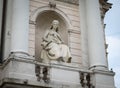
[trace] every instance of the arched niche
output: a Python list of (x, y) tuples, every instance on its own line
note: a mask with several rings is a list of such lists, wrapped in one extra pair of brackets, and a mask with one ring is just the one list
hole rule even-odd
[(58, 13), (55, 11), (49, 10), (45, 10), (47, 11), (44, 11), (37, 16), (36, 21), (35, 37), (35, 56), (36, 60), (39, 60), (40, 59), (40, 55), (42, 48), (41, 46), (42, 38), (44, 35), (46, 30), (49, 29), (53, 20), (58, 20), (60, 22), (59, 27), (59, 33), (64, 41), (64, 43), (68, 45), (68, 29), (69, 29), (67, 25), (68, 25), (65, 20), (64, 17), (63, 17)]

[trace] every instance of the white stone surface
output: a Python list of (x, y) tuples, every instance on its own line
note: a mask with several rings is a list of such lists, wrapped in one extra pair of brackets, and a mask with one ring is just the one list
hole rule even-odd
[(51, 68), (51, 72), (50, 70), (51, 76), (51, 81), (61, 83), (74, 84), (79, 84), (80, 80), (79, 79), (79, 72), (70, 70), (63, 68), (64, 69), (60, 68), (61, 69), (57, 68), (53, 68), (55, 67)]
[(115, 87), (114, 84), (115, 86), (114, 81), (114, 76), (110, 74), (112, 73), (110, 72), (103, 73), (105, 72), (102, 73), (102, 70), (101, 72), (97, 73), (93, 76), (96, 76), (94, 77), (95, 79), (95, 83), (94, 81), (95, 87), (96, 88), (115, 88)]
[(94, 0), (91, 2), (90, 0), (86, 0), (86, 13), (87, 21), (88, 37), (88, 43), (89, 53), (89, 57), (90, 67), (97, 66), (95, 67), (100, 67), (104, 69), (105, 69), (104, 67), (108, 68), (107, 67), (107, 64), (105, 52), (104, 36), (101, 20), (100, 11), (99, 4), (99, 0)]
[[(78, 0), (80, 1), (80, 5), (78, 10), (78, 6), (73, 5), (66, 3), (61, 2), (57, 2), (57, 6), (59, 6), (55, 10), (48, 7), (48, 0), (30, 0), (31, 4), (30, 10), (29, 7), (29, 0), (11, 0), (14, 2), (13, 5), (13, 13), (9, 10), (12, 14), (11, 21), (11, 25), (8, 25), (7, 28), (8, 28), (12, 27), (11, 46), (11, 52), (15, 52), (19, 51), (28, 53), (28, 41), (30, 38), (30, 42), (32, 40), (31, 44), (29, 46), (31, 50), (33, 55), (34, 55), (35, 47), (35, 25), (34, 23), (39, 14), (42, 12), (50, 10), (55, 11), (59, 14), (63, 23), (67, 23), (66, 24), (61, 26), (67, 26), (67, 30), (72, 30), (76, 31), (71, 33), (75, 33), (77, 31), (81, 31), (81, 33), (77, 33), (71, 36), (70, 34), (71, 40), (75, 40), (69, 45), (74, 46), (73, 48), (79, 47), (79, 50), (81, 49), (78, 45), (82, 43), (82, 51), (81, 55), (79, 56), (80, 51), (76, 50), (71, 49), (73, 54), (77, 54), (78, 55), (73, 57), (80, 59), (78, 60), (73, 59), (74, 61), (72, 62), (79, 61), (82, 57), (82, 62), (79, 62), (85, 66), (85, 67), (79, 66), (75, 63), (68, 64), (58, 63), (58, 62), (53, 65), (50, 64), (50, 81), (51, 79), (50, 85), (52, 84), (53, 88), (81, 88), (80, 83), (79, 71), (86, 72), (93, 72), (92, 77), (93, 84), (95, 85), (95, 88), (115, 88), (114, 85), (114, 75), (113, 73), (108, 71), (108, 72), (103, 71), (103, 70), (96, 72), (93, 70), (87, 70), (89, 66), (89, 60), (90, 62), (90, 67), (94, 66), (103, 67), (101, 66), (107, 67), (107, 63), (105, 55), (104, 40), (103, 31), (101, 22), (100, 17), (99, 4), (98, 0), (93, 0), (92, 2), (89, 0)], [(49, 85), (38, 81), (35, 72), (35, 64), (41, 65), (41, 63), (35, 61), (31, 61), (28, 57), (28, 59), (20, 58), (11, 59), (9, 63), (4, 63), (4, 64), (0, 70), (0, 79), (8, 78), (21, 80), (28, 80), (28, 85), (34, 85), (32, 84), (39, 86), (43, 85), (45, 87)], [(31, 12), (31, 19), (30, 19), (33, 23), (34, 24), (30, 25), (31, 29), (29, 33), (28, 32), (29, 13), (29, 9)], [(40, 21), (42, 17), (41, 17), (39, 21), (43, 23), (44, 19), (44, 18)], [(88, 45), (89, 47), (89, 59), (88, 56)], [(29, 38), (28, 39), (28, 34), (32, 34)], [(76, 19), (79, 18), (79, 12), (80, 10), (80, 19)], [(80, 36), (82, 39), (82, 41), (79, 40)], [(10, 21), (10, 17), (6, 20)], [(79, 25), (81, 29), (82, 30), (79, 30)], [(39, 31), (40, 34), (43, 31)], [(82, 70), (79, 68), (83, 68)], [(9, 3), (10, 0), (8, 0)], [(10, 16), (9, 13), (8, 16)], [(40, 25), (39, 28), (41, 28)], [(79, 24), (80, 21), (80, 26)]]
[(24, 52), (28, 53), (28, 40), (29, 26), (29, 0), (13, 0), (13, 11), (12, 24), (12, 28), (11, 43), (11, 52), (18, 52), (16, 51), (20, 52)]
[(36, 81), (37, 79), (35, 73), (35, 65), (34, 64), (23, 61), (22, 62), (20, 61), (14, 60), (12, 61), (11, 61), (4, 67), (2, 72), (1, 79), (6, 78), (21, 79), (25, 80), (29, 80)]

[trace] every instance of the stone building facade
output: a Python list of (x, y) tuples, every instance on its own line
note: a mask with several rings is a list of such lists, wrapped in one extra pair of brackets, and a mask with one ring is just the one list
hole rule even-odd
[[(0, 68), (0, 88), (115, 88), (114, 81), (114, 71), (109, 71), (107, 57), (107, 45), (105, 41), (105, 37), (104, 30), (105, 27), (104, 20), (105, 13), (110, 9), (112, 4), (108, 3), (107, 0), (91, 0), (76, 0), (0, 0), (0, 41), (1, 39), (0, 46), (0, 63), (1, 61)], [(65, 44), (69, 47), (72, 57), (71, 63), (60, 62), (56, 61), (51, 61), (49, 64), (43, 63), (40, 57), (42, 37), (47, 29), (50, 28), (51, 22), (55, 19), (60, 21), (59, 31)]]

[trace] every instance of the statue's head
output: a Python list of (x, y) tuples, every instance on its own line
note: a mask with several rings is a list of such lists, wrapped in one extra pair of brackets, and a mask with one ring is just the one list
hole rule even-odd
[(55, 29), (57, 32), (58, 30), (59, 21), (57, 20), (53, 20), (52, 23), (51, 29)]
[(52, 24), (59, 24), (59, 21), (58, 20), (54, 20), (53, 19)]

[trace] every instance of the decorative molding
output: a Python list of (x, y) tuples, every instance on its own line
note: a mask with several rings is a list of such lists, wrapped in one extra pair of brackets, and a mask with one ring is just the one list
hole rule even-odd
[(56, 4), (55, 0), (50, 0), (49, 3), (50, 8), (56, 8)]
[(64, 2), (72, 4), (74, 4), (78, 5), (79, 4), (79, 0), (55, 0), (57, 1)]
[(104, 19), (105, 15), (108, 10), (112, 8), (112, 3), (109, 3), (108, 0), (99, 0), (101, 13), (101, 18)]
[(50, 11), (54, 11), (60, 15), (64, 20), (65, 18), (66, 24), (67, 22), (67, 27), (68, 29), (73, 28), (71, 21), (68, 17), (67, 15), (66, 17), (66, 14), (58, 8), (54, 9), (52, 9), (49, 7), (47, 6), (43, 6), (45, 7), (40, 7), (33, 11), (30, 16), (30, 20), (29, 23), (34, 24), (36, 24), (36, 20), (39, 15), (44, 12), (50, 10)]
[(81, 32), (76, 30), (71, 29), (67, 31), (69, 32), (67, 33), (70, 33), (81, 34)]
[(106, 70), (100, 70), (94, 69), (93, 72), (95, 74), (103, 74), (111, 76), (114, 76), (115, 75), (115, 71), (114, 73), (111, 68), (110, 72), (109, 70), (104, 71)]

